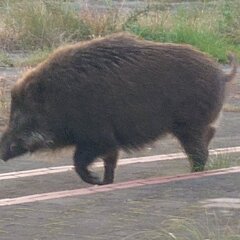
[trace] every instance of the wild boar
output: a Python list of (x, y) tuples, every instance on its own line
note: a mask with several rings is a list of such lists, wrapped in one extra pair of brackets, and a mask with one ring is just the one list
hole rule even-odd
[[(27, 72), (13, 87), (11, 93), (12, 98), (9, 125), (2, 137), (0, 145), (0, 153), (1, 159), (6, 160), (28, 152), (33, 152), (45, 148), (54, 149), (72, 145), (76, 147), (74, 157), (75, 170), (84, 181), (93, 184), (108, 184), (113, 182), (115, 169), (119, 150), (132, 150), (141, 148), (147, 143), (151, 143), (167, 133), (174, 135), (179, 141), (189, 157), (192, 171), (202, 171), (208, 158), (208, 145), (214, 134), (215, 130), (213, 125), (221, 110), (225, 95), (225, 85), (234, 78), (237, 70), (237, 64), (234, 57), (230, 57), (232, 68), (231, 73), (225, 74), (216, 63), (207, 56), (187, 45), (165, 44), (142, 40), (126, 33), (120, 33), (97, 39), (63, 47), (57, 50), (46, 60), (35, 68)], [(105, 167), (104, 179), (100, 180), (95, 174), (89, 171), (88, 167), (98, 156), (103, 159)]]

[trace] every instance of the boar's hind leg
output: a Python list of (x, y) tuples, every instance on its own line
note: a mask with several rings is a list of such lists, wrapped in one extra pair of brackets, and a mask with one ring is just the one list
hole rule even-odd
[(203, 171), (207, 160), (208, 158), (208, 145), (210, 141), (213, 136), (214, 132), (211, 128), (206, 134), (206, 130), (199, 129), (195, 130), (193, 128), (189, 127), (189, 128), (178, 129), (174, 131), (175, 136), (178, 138), (185, 151), (189, 158), (191, 164), (191, 168), (192, 172)]
[(88, 170), (88, 166), (94, 161), (97, 156), (98, 158), (98, 154), (92, 150), (93, 151), (87, 150), (80, 150), (80, 147), (76, 147), (76, 150), (74, 156), (74, 163), (75, 169), (78, 174), (81, 178), (82, 180), (88, 183), (96, 185), (101, 185), (102, 183), (98, 176), (94, 173)]
[(207, 146), (208, 146), (215, 133), (216, 129), (215, 131), (215, 127), (211, 126), (209, 126), (206, 128), (205, 135), (205, 139)]
[(113, 151), (103, 157), (105, 172), (104, 170), (104, 175), (103, 184), (109, 184), (113, 183), (114, 179), (114, 172), (116, 167), (118, 155), (118, 151)]

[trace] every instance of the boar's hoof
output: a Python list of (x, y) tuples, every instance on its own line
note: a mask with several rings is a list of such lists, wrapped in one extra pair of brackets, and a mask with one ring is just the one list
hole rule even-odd
[(78, 170), (77, 172), (83, 181), (90, 184), (97, 185), (102, 185), (103, 183), (98, 176), (98, 175), (93, 172), (90, 171), (86, 169), (80, 169), (82, 170)]
[(112, 170), (111, 172), (105, 171), (104, 177), (103, 180), (102, 185), (111, 184), (114, 182), (114, 173)]
[(112, 184), (113, 182), (113, 180), (104, 180), (101, 185), (103, 185)]

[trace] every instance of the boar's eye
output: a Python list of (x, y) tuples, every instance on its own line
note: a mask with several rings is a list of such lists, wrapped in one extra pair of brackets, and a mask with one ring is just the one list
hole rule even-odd
[(17, 151), (18, 147), (19, 146), (15, 143), (12, 143), (10, 146), (10, 151), (13, 152)]
[(9, 157), (7, 158), (12, 158), (18, 156), (19, 156), (27, 152), (27, 148), (23, 145), (23, 143), (21, 139), (17, 140), (17, 141), (10, 144), (9, 149), (8, 155)]

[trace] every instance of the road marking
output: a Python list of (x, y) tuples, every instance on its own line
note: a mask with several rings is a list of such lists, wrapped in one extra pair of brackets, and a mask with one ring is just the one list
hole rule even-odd
[(61, 166), (59, 167), (54, 167), (35, 169), (34, 170), (20, 171), (12, 172), (0, 174), (0, 180), (8, 180), (12, 179), (28, 177), (44, 175), (56, 173), (60, 173), (70, 171), (73, 169), (73, 166)]
[(201, 201), (200, 203), (203, 204), (204, 208), (215, 208), (236, 209), (240, 209), (240, 198), (217, 198), (213, 199), (212, 198)]
[[(7, 180), (21, 178), (37, 176), (51, 174), (57, 173), (61, 173), (73, 170), (74, 167), (71, 165), (67, 166), (64, 166), (54, 167), (35, 169), (34, 170), (20, 171), (6, 173), (0, 174), (0, 181), (3, 180)], [(183, 153), (173, 153), (171, 154), (167, 154), (150, 156), (135, 158), (120, 159), (118, 163), (118, 166), (131, 164), (142, 163), (147, 163), (161, 161), (171, 160), (175, 160), (179, 159), (186, 158), (186, 155)], [(214, 149), (209, 151), (211, 156), (216, 156), (220, 154), (235, 153), (236, 153), (240, 152), (240, 146), (236, 147), (224, 148), (220, 148)], [(103, 163), (98, 162), (93, 165), (93, 167), (103, 167)]]
[(113, 191), (145, 186), (150, 185), (161, 184), (180, 181), (184, 180), (197, 179), (205, 177), (221, 175), (224, 175), (232, 173), (240, 173), (240, 167), (234, 167), (230, 168), (200, 172), (196, 173), (186, 174), (176, 176), (160, 177), (145, 179), (136, 180), (124, 182), (101, 186), (95, 186), (86, 188), (53, 192), (38, 194), (31, 195), (14, 198), (0, 199), (0, 206), (6, 206), (37, 202), (62, 198), (80, 196), (84, 195), (97, 194), (97, 193)]

